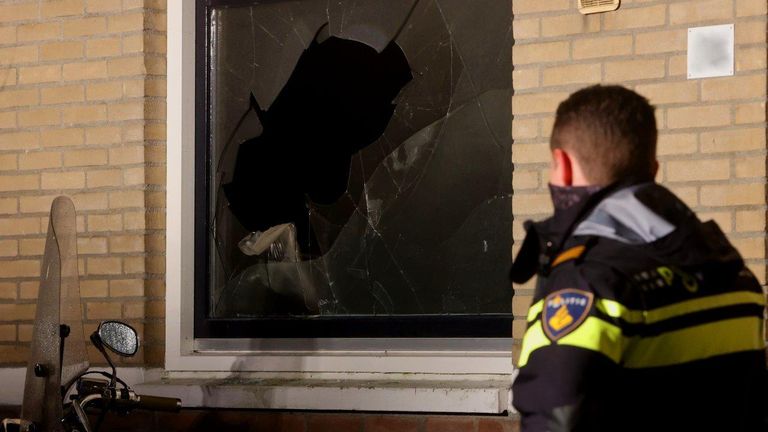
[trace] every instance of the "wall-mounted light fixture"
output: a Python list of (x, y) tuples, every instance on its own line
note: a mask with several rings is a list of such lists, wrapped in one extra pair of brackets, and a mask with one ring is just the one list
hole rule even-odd
[(587, 14), (597, 13), (611, 11), (618, 9), (620, 4), (620, 0), (579, 0), (579, 12), (586, 15)]

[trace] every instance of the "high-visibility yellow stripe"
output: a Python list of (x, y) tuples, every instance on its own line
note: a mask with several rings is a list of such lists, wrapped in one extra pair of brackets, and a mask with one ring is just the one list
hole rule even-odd
[(555, 267), (560, 264), (564, 262), (578, 258), (582, 255), (586, 248), (584, 245), (581, 245), (570, 248), (558, 255), (552, 263), (550, 267)]
[(620, 328), (614, 325), (595, 317), (588, 317), (576, 330), (556, 341), (556, 345), (563, 345), (579, 347), (593, 351), (599, 352), (607, 356), (616, 363), (620, 361), (627, 342), (626, 338), (623, 336)]
[(624, 366), (630, 368), (641, 368), (673, 365), (728, 354), (739, 352), (764, 349), (764, 343), (762, 339), (762, 319), (758, 317), (744, 317), (714, 322), (668, 332), (655, 337), (643, 338), (635, 338), (628, 347), (624, 355)]
[(616, 318), (620, 318), (629, 323), (645, 323), (649, 324), (675, 317), (710, 309), (741, 304), (753, 304), (765, 306), (765, 297), (759, 293), (741, 291), (704, 297), (681, 302), (646, 311), (630, 309), (613, 300), (596, 299), (595, 303), (597, 308), (609, 316)]
[[(621, 328), (595, 317), (589, 317), (576, 330), (553, 343), (556, 345), (577, 347), (604, 354), (613, 361), (628, 368), (641, 368), (667, 366), (733, 353), (764, 349), (762, 319), (758, 317), (737, 318), (708, 323), (669, 332), (653, 337), (627, 337), (622, 335)], [(525, 335), (518, 367), (524, 367), (534, 351), (552, 344), (543, 331), (541, 321), (536, 321), (527, 331)]]
[(544, 333), (540, 319), (530, 327), (527, 330), (524, 336), (522, 346), (520, 357), (518, 363), (518, 367), (522, 367), (527, 364), (530, 354), (534, 351), (550, 344), (551, 343)]
[(527, 317), (527, 321), (529, 322), (533, 321), (538, 314), (542, 311), (544, 302), (545, 301), (541, 300), (540, 301), (532, 305), (529, 309)]

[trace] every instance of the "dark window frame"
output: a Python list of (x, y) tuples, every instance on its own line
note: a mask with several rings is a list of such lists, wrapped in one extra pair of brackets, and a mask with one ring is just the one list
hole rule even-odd
[[(209, 318), (209, 242), (207, 230), (209, 223), (209, 187), (210, 175), (208, 99), (209, 77), (208, 57), (210, 38), (208, 18), (213, 7), (253, 5), (253, 0), (195, 0), (195, 159), (194, 272), (194, 338), (468, 338), (512, 338), (512, 311), (508, 314), (482, 314), (354, 316), (271, 317), (240, 319)], [(282, 0), (267, 0), (275, 3)]]

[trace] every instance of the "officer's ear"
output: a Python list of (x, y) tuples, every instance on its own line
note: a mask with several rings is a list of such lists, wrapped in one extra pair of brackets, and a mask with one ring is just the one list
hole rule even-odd
[(573, 185), (573, 161), (571, 156), (564, 150), (560, 148), (556, 148), (552, 150), (552, 159), (550, 169), (550, 184), (557, 186), (569, 186)]

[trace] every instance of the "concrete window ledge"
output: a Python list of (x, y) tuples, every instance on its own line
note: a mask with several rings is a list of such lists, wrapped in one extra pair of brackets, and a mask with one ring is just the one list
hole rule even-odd
[(346, 411), (372, 411), (495, 414), (512, 412), (511, 403), (510, 378), (482, 380), (429, 380), (397, 379), (387, 380), (279, 378), (203, 378), (186, 377), (182, 378), (163, 378), (147, 381), (134, 387), (138, 393), (181, 398), (185, 407), (299, 410)]

